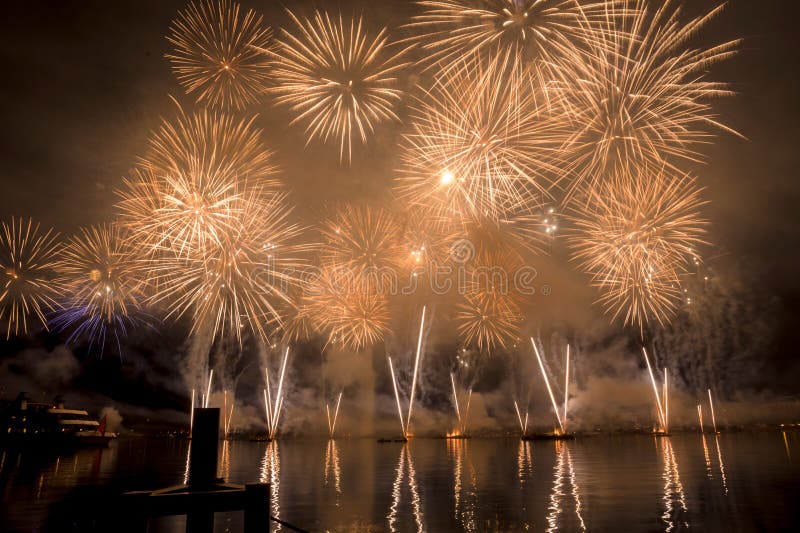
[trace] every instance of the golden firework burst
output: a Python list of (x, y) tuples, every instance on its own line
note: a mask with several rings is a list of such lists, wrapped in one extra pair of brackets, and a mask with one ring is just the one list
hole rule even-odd
[(270, 46), (272, 30), (264, 25), (262, 17), (251, 10), (240, 14), (241, 5), (229, 0), (206, 0), (190, 3), (172, 23), (167, 39), (174, 47), (173, 51), (165, 56), (170, 60), (175, 75), (188, 94), (195, 95), (198, 103), (205, 103), (213, 107), (240, 109), (258, 102), (260, 97), (265, 91), (269, 76), (270, 61), (265, 52)]
[(51, 229), (44, 230), (39, 224), (30, 219), (12, 218), (10, 222), (3, 222), (0, 226), (0, 267), (3, 276), (2, 291), (0, 295), (0, 322), (7, 323), (7, 339), (12, 335), (25, 334), (29, 332), (30, 321), (37, 321), (47, 329), (46, 313), (58, 308), (57, 298), (61, 291), (61, 276), (57, 274), (56, 264), (61, 248), (57, 241), (58, 235)]
[(317, 11), (311, 19), (301, 19), (289, 10), (289, 15), (299, 32), (296, 36), (284, 30), (280, 38), (276, 40), (274, 69), (276, 104), (289, 107), (296, 115), (292, 123), (304, 123), (309, 143), (316, 138), (325, 142), (332, 140), (339, 145), (340, 159), (350, 161), (352, 154), (352, 146), (355, 140), (366, 143), (379, 124), (399, 121), (396, 110), (403, 93), (398, 76), (405, 64), (402, 60), (403, 51), (390, 51), (386, 28), (371, 36), (367, 31), (361, 18), (345, 21), (344, 17)]

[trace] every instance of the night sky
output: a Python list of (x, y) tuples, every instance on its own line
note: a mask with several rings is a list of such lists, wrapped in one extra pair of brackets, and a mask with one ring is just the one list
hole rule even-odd
[[(78, 227), (113, 219), (116, 189), (146, 147), (148, 132), (175, 109), (167, 95), (176, 97), (189, 108), (192, 104), (173, 77), (164, 55), (170, 48), (164, 37), (171, 20), (187, 2), (176, 0), (142, 2), (58, 1), (29, 0), (4, 4), (0, 25), (0, 55), (4, 72), (0, 90), (0, 219), (29, 215), (69, 236)], [(720, 132), (714, 144), (701, 150), (709, 156), (707, 165), (696, 169), (710, 203), (706, 212), (711, 221), (715, 260), (744, 271), (750, 292), (777, 298), (776, 342), (765, 358), (774, 363), (775, 375), (790, 388), (797, 370), (795, 347), (800, 340), (800, 186), (800, 125), (797, 23), (800, 6), (792, 0), (731, 0), (727, 9), (693, 42), (709, 44), (742, 37), (741, 51), (733, 58), (713, 68), (711, 79), (729, 82), (738, 95), (714, 104), (723, 120), (747, 139)], [(307, 157), (301, 129), (289, 127), (285, 113), (266, 104), (258, 110), (268, 145), (275, 149), (290, 193), (302, 212), (310, 212), (333, 201), (358, 197), (382, 202), (386, 197), (400, 128), (382, 128), (368, 149), (355, 150), (351, 168), (340, 168), (336, 150), (313, 146), (315, 157)], [(362, 13), (371, 24), (398, 28), (411, 12), (410, 2), (384, 0), (368, 2), (319, 2), (315, 5)], [(307, 2), (242, 1), (263, 14), (273, 28), (287, 25), (283, 6), (308, 12), (314, 4)], [(707, 9), (719, 2), (692, 0), (686, 3)]]

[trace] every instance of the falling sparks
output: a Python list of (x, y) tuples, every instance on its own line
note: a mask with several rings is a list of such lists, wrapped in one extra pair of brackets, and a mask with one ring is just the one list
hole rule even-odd
[(61, 281), (55, 268), (61, 247), (57, 240), (57, 234), (52, 230), (45, 230), (31, 219), (13, 219), (9, 222), (3, 222), (0, 226), (0, 266), (3, 275), (2, 292), (0, 292), (0, 322), (6, 322), (6, 338), (9, 339), (12, 335), (27, 334), (34, 320), (47, 328), (46, 313), (60, 308), (56, 299), (61, 291)]
[(269, 79), (270, 60), (263, 52), (269, 48), (272, 35), (271, 29), (264, 26), (262, 17), (251, 10), (241, 14), (239, 4), (228, 0), (204, 0), (190, 3), (173, 21), (167, 39), (175, 48), (165, 57), (170, 60), (175, 75), (188, 94), (195, 96), (198, 103), (205, 103), (213, 107), (240, 109), (258, 102), (265, 90)]
[(340, 15), (317, 11), (311, 19), (302, 19), (288, 10), (289, 16), (296, 26), (296, 36), (285, 29), (276, 41), (273, 53), (275, 60), (273, 75), (277, 85), (273, 90), (276, 95), (276, 103), (287, 107), (296, 114), (291, 123), (304, 123), (309, 144), (314, 139), (336, 142), (339, 146), (340, 160), (351, 161), (353, 142), (365, 144), (374, 133), (376, 127), (384, 123), (399, 121), (396, 109), (403, 95), (398, 77), (405, 65), (402, 59), (403, 50), (391, 51), (386, 28), (375, 34), (368, 33), (361, 18), (346, 20)]

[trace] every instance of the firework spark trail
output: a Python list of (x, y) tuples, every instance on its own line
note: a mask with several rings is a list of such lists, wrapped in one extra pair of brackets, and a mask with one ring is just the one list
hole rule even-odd
[(646, 349), (642, 346), (642, 350), (646, 363), (650, 377), (655, 397), (659, 418), (659, 422), (662, 428), (666, 431), (666, 424), (662, 407), (661, 399), (660, 399), (657, 386), (649, 359)]
[(682, 7), (668, 1), (653, 9), (642, 0), (631, 2), (604, 2), (599, 17), (606, 20), (594, 28), (593, 37), (586, 41), (586, 49), (577, 60), (549, 64), (552, 78), (549, 88), (572, 117), (571, 135), (563, 147), (570, 155), (570, 163), (564, 170), (575, 179), (568, 187), (568, 194), (594, 185), (617, 168), (625, 173), (643, 165), (674, 165), (671, 161), (693, 163), (702, 160), (697, 147), (709, 143), (713, 136), (708, 130), (715, 129), (736, 133), (718, 120), (709, 100), (732, 94), (725, 84), (707, 81), (708, 67), (733, 56), (739, 40), (704, 48), (691, 48), (687, 41), (724, 9), (724, 3), (705, 14), (687, 21), (681, 18)]
[(427, 306), (423, 306), (420, 323), (414, 368), (413, 372), (411, 394), (409, 398), (409, 404), (408, 408), (407, 421), (405, 426), (407, 431), (410, 431), (410, 424), (412, 415), (413, 405), (415, 395), (419, 364), (421, 354), (425, 320)]
[(367, 33), (361, 18), (349, 20), (349, 25), (340, 14), (337, 18), (326, 12), (315, 11), (313, 19), (302, 19), (287, 10), (299, 33), (295, 36), (284, 29), (271, 54), (275, 60), (272, 75), (278, 85), (273, 89), (276, 104), (286, 106), (296, 114), (291, 123), (306, 123), (307, 145), (316, 138), (326, 143), (330, 138), (338, 142), (340, 160), (349, 162), (352, 156), (352, 145), (356, 136), (365, 145), (379, 124), (399, 121), (396, 109), (403, 96), (398, 76), (407, 63), (402, 62), (403, 49), (390, 54), (386, 28), (372, 36)]
[(407, 434), (406, 428), (403, 417), (399, 393), (395, 374), (391, 357), (387, 357), (388, 361), (392, 380), (394, 393), (395, 395), (398, 412), (399, 419), (401, 424), (401, 428), (402, 434), (405, 438)]
[(570, 347), (568, 343), (566, 353), (566, 363), (565, 378), (564, 401), (564, 418), (563, 416), (564, 431), (566, 431), (568, 410), (569, 388), (569, 381), (570, 373), (569, 375), (570, 363)]
[(46, 313), (60, 309), (56, 299), (61, 291), (61, 280), (54, 269), (62, 247), (57, 243), (58, 234), (51, 229), (44, 231), (39, 224), (30, 219), (12, 218), (10, 223), (3, 221), (0, 227), (0, 268), (2, 268), (2, 287), (0, 287), (0, 322), (7, 322), (6, 338), (10, 339), (12, 334), (29, 333), (29, 317), (34, 317), (47, 329)]
[(525, 435), (525, 428), (524, 428), (522, 419), (518, 404), (516, 400), (514, 400), (514, 404), (519, 423), (521, 431), (523, 436)]
[(335, 427), (338, 415), (341, 400), (343, 392), (342, 390), (338, 396), (332, 420), (330, 414), (330, 409), (329, 404), (326, 403), (326, 409), (328, 420), (329, 432), (330, 438), (333, 438), (335, 433)]
[(468, 392), (464, 419), (464, 425), (463, 432), (466, 433), (467, 431), (468, 424), (469, 420), (469, 413), (472, 393), (472, 389), (470, 388)]
[(207, 408), (210, 400), (212, 382), (214, 370), (212, 369), (211, 368), (209, 375), (207, 389), (205, 396), (203, 408)]
[(454, 374), (452, 372), (450, 373), (452, 388), (454, 405), (458, 420), (459, 432), (462, 432), (463, 428), (463, 424), (460, 411), (457, 392), (455, 382)]
[(191, 395), (190, 418), (190, 436), (191, 436), (193, 429), (194, 412), (195, 408), (195, 390), (196, 389), (192, 388)]
[(268, 434), (270, 439), (274, 439), (277, 433), (280, 415), (282, 411), (283, 401), (283, 391), (285, 372), (287, 364), (289, 352), (289, 346), (285, 350), (279, 375), (278, 388), (274, 401), (271, 397), (269, 381), (270, 381), (268, 367), (265, 370), (265, 377), (267, 385), (266, 392), (266, 402), (268, 414), (267, 418), (268, 426)]
[(663, 396), (664, 408), (664, 431), (667, 432), (669, 431), (669, 412), (668, 389), (668, 379), (667, 368), (664, 368)]
[(532, 337), (531, 342), (533, 346), (537, 359), (540, 368), (549, 394), (556, 417), (562, 433), (565, 433), (565, 428), (561, 418), (551, 386), (546, 372), (536, 343)]
[(710, 388), (707, 391), (708, 395), (711, 414), (712, 418), (712, 422), (715, 435), (717, 432), (718, 434), (717, 427), (715, 417), (715, 415), (712, 396)]
[(204, 103), (214, 107), (240, 109), (258, 102), (266, 89), (269, 78), (270, 60), (264, 52), (269, 48), (272, 35), (271, 29), (263, 25), (263, 17), (250, 10), (240, 17), (240, 4), (228, 0), (191, 2), (172, 22), (167, 40), (174, 46), (173, 51), (165, 56), (171, 63), (173, 72), (188, 94), (195, 95), (197, 103)]
[(591, 30), (592, 21), (603, 15), (603, 1), (580, 4), (569, 0), (421, 0), (416, 2), (421, 10), (406, 27), (420, 32), (409, 40), (419, 44), (424, 54), (423, 60), (429, 68), (454, 69), (464, 57), (473, 57), (475, 62), (489, 62), (506, 71), (510, 76), (519, 75), (520, 71), (531, 70), (537, 73), (537, 78), (543, 86), (550, 77), (551, 64), (568, 63), (581, 60), (579, 53), (589, 40), (604, 36)]

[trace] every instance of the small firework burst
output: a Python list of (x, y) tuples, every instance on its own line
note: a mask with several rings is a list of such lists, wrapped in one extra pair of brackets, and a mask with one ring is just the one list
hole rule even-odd
[(144, 308), (146, 276), (143, 264), (132, 246), (128, 245), (120, 228), (114, 225), (105, 225), (83, 229), (67, 243), (58, 264), (65, 281), (65, 288), (62, 308), (56, 313), (53, 324), (61, 330), (70, 330), (69, 342), (86, 337), (91, 345), (98, 344), (104, 350), (107, 340), (113, 339), (121, 354), (121, 339), (127, 335), (129, 329), (147, 325), (151, 322)]
[(269, 48), (272, 34), (271, 29), (264, 26), (262, 17), (250, 10), (242, 15), (239, 4), (228, 0), (205, 0), (191, 3), (173, 20), (167, 40), (175, 47), (166, 57), (171, 61), (173, 72), (188, 94), (195, 95), (198, 103), (205, 103), (213, 107), (240, 109), (258, 102), (259, 98), (265, 91), (269, 72), (269, 59), (264, 51)]
[(355, 350), (360, 350), (383, 340), (388, 333), (390, 316), (387, 295), (378, 293), (362, 286), (362, 282), (355, 279), (349, 273), (324, 268), (310, 291), (313, 299), (310, 307), (321, 329), (327, 333), (329, 343), (346, 347)]
[(362, 285), (365, 291), (388, 292), (391, 288), (390, 284), (395, 283), (398, 270), (402, 263), (402, 229), (394, 215), (382, 209), (348, 204), (341, 208), (328, 220), (324, 223), (322, 230), (324, 241), (320, 254), (323, 265), (336, 273), (349, 276), (354, 282)]
[(455, 316), (456, 328), (465, 345), (476, 345), (480, 351), (490, 353), (497, 349), (505, 349), (514, 344), (518, 339), (519, 329), (522, 323), (522, 317), (519, 306), (507, 295), (486, 291), (473, 291), (463, 296), (462, 301), (458, 304)]
[(402, 51), (390, 52), (386, 29), (382, 29), (377, 35), (370, 35), (365, 29), (361, 18), (346, 21), (343, 17), (317, 11), (312, 19), (301, 19), (289, 10), (289, 15), (297, 27), (298, 36), (285, 31), (277, 41), (273, 54), (275, 58), (274, 75), (277, 85), (275, 89), (277, 104), (289, 107), (296, 115), (292, 123), (304, 123), (309, 143), (316, 138), (325, 142), (332, 140), (339, 145), (340, 159), (350, 161), (352, 153), (352, 145), (356, 139), (365, 144), (378, 125), (399, 120), (395, 111), (403, 95), (398, 77), (403, 66)]
[(583, 271), (591, 275), (593, 284), (601, 290), (599, 301), (614, 318), (622, 317), (625, 323), (643, 327), (653, 320), (662, 325), (669, 321), (681, 299), (681, 281), (690, 263), (698, 260), (698, 246), (702, 245), (707, 222), (699, 215), (704, 202), (691, 176), (662, 169), (658, 171), (646, 171), (626, 183), (621, 177), (592, 191), (583, 208), (574, 214), (575, 229), (569, 238), (575, 260)]
[(0, 266), (3, 278), (2, 291), (0, 295), (0, 322), (7, 322), (7, 339), (12, 335), (27, 334), (30, 330), (30, 321), (36, 321), (46, 328), (46, 313), (59, 307), (56, 300), (61, 291), (61, 278), (57, 273), (56, 264), (61, 248), (57, 241), (57, 234), (51, 229), (45, 230), (31, 219), (12, 219), (9, 223), (4, 221), (0, 226)]

